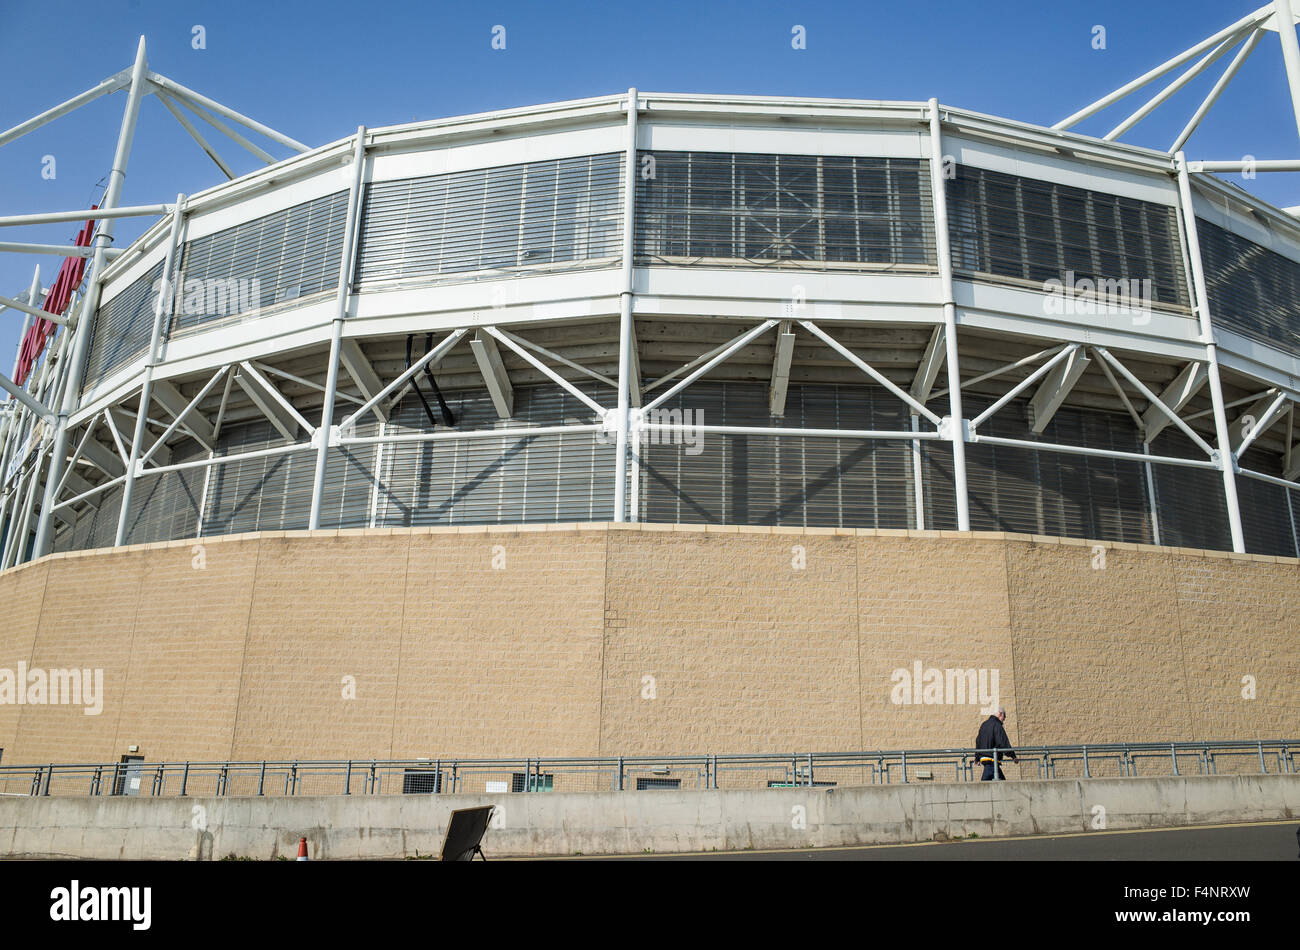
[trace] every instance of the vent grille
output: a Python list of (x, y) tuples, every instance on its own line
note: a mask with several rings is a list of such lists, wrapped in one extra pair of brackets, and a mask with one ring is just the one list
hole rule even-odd
[(642, 152), (638, 163), (635, 254), (638, 263), (708, 263), (734, 266), (775, 265), (820, 269), (836, 264), (856, 264), (860, 270), (907, 266), (932, 271), (936, 261), (929, 179), (924, 162), (908, 159), (692, 152)]
[(1066, 282), (1068, 274), (1092, 281), (1150, 281), (1151, 304), (1184, 308), (1190, 306), (1177, 215), (1173, 207), (958, 164), (955, 177), (946, 183), (953, 265), (958, 271), (1041, 284), (1050, 280)]
[(372, 184), (366, 187), (356, 277), (360, 284), (433, 279), (454, 275), (460, 279), (479, 271), (488, 277), (568, 266), (616, 263), (621, 253), (621, 154), (614, 153), (473, 170)]
[(1211, 312), (1214, 323), (1231, 329), (1255, 340), (1280, 347), (1292, 353), (1300, 353), (1300, 264), (1199, 218), (1197, 226)]

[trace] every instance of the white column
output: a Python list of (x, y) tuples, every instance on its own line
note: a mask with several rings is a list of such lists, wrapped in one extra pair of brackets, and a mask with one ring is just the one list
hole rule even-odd
[(155, 368), (161, 357), (161, 344), (165, 329), (174, 310), (173, 305), (175, 290), (172, 283), (184, 214), (185, 196), (178, 194), (173, 211), (168, 247), (165, 256), (159, 294), (155, 304), (155, 317), (151, 335), (148, 361), (144, 369), (138, 407), (129, 454), (114, 545), (125, 545), (130, 503), (132, 499), (137, 467), (146, 430), (148, 411), (152, 397), (152, 381)]
[(930, 164), (937, 260), (942, 293), (949, 403), (948, 434), (952, 445), (956, 512), (959, 530), (970, 531), (969, 503), (965, 462), (966, 422), (963, 416), (961, 396), (950, 241), (949, 237), (943, 164), (941, 126), (937, 99), (932, 98), (929, 103), (931, 149)]
[[(52, 441), (50, 468), (42, 503), (33, 556), (38, 557), (48, 553), (52, 536), (52, 508), (55, 502), (55, 489), (62, 476), (68, 441), (68, 417), (78, 408), (83, 374), (100, 297), (102, 274), (116, 219), (108, 218), (102, 222), (93, 242), (94, 249), (87, 292), (79, 309), (79, 318), (75, 327), (70, 329), (74, 339), (70, 369), (64, 380), (63, 400)], [(127, 99), (114, 158), (102, 206), (109, 209), (118, 207), (137, 121), (141, 99), (145, 91), (147, 66), (145, 37), (140, 36)]]
[[(6, 418), (3, 426), (0, 426), (0, 488), (3, 488), (10, 459), (15, 430), (19, 428), (19, 406), (15, 403), (10, 414)], [(17, 496), (17, 484), (11, 494), (0, 493), (0, 550), (3, 550), (3, 535), (5, 516), (8, 511), (10, 494)], [(32, 320), (30, 315), (26, 314), (15, 357), (14, 367), (11, 377), (17, 382), (19, 356)], [(40, 289), (40, 268), (37, 264), (28, 295), (28, 305), (36, 307)]]
[(1292, 4), (1292, 0), (1274, 0), (1275, 19), (1281, 46), (1289, 88), (1298, 130), (1300, 133), (1300, 44), (1297, 40)]
[(353, 160), (353, 178), (349, 195), (344, 238), (343, 242), (324, 398), (320, 425), (315, 435), (317, 453), (308, 528), (314, 530), (319, 526), (337, 387), (343, 324), (346, 313), (352, 278), (359, 225), (360, 196), (366, 155), (366, 131), (364, 125), (357, 129)]
[(1187, 164), (1183, 151), (1175, 155), (1181, 207), (1194, 288), (1196, 310), (1199, 320), (1202, 341), (1206, 348), (1207, 369), (1215, 422), (1219, 465), (1223, 475), (1224, 492), (1234, 553), (1245, 553), (1245, 548), (1235, 476), (1236, 460), (1232, 448), (1225, 408), (1215, 342), (1200, 250)]
[(618, 395), (614, 499), (614, 520), (621, 523), (627, 520), (626, 501), (629, 427), (631, 348), (633, 341), (633, 276), (635, 177), (636, 171), (636, 134), (638, 103), (637, 88), (629, 88), (627, 104), (627, 132), (624, 182), (622, 288), (620, 295), (620, 315)]

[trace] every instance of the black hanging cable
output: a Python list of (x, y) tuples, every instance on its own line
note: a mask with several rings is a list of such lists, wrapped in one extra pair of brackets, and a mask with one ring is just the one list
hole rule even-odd
[[(456, 419), (439, 388), (433, 374), (430, 362), (425, 364), (425, 371), (432, 391), (439, 405), (444, 423), (448, 427), (455, 427)], [(426, 336), (426, 354), (433, 349), (433, 334), (429, 332)]]
[[(419, 373), (417, 373), (410, 379), (410, 384), (420, 400), (430, 423), (431, 427), (436, 428), (437, 422), (431, 407), (418, 385), (417, 381)], [(406, 364), (405, 368), (409, 370), (411, 366), (411, 355), (413, 339), (413, 335), (408, 334), (406, 342)]]

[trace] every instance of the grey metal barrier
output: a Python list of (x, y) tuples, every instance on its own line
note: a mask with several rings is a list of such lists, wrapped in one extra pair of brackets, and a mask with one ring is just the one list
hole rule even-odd
[(1297, 763), (1300, 740), (1241, 740), (1229, 741), (1123, 743), (1019, 747), (999, 750), (951, 749), (665, 756), (384, 759), (69, 763), (0, 766), (0, 796), (57, 796), (136, 795), (145, 797), (430, 794), (482, 794), (565, 791), (635, 791), (857, 786), (898, 783), (954, 783), (980, 781), (985, 759), (993, 758), (992, 778), (1019, 781), (1079, 778), (1239, 774), (1300, 774)]

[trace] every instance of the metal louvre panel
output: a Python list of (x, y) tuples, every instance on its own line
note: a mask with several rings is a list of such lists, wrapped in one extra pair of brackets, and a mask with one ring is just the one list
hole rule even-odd
[[(1168, 546), (1218, 550), (1233, 550), (1221, 472), (1214, 470), (1166, 465), (1153, 465), (1161, 543)], [(1169, 427), (1151, 442), (1151, 454), (1185, 458), (1205, 459), (1207, 455), (1181, 432)]]
[(1267, 344), (1279, 346), (1292, 353), (1300, 353), (1300, 264), (1224, 229), (1198, 218), (1197, 227), (1212, 318), (1215, 323)]
[(97, 508), (85, 507), (76, 517), (74, 526), (55, 536), (53, 551), (85, 550), (113, 546), (116, 538), (116, 531), (120, 508), (122, 489), (119, 485), (102, 492), (94, 498)]
[(530, 271), (544, 265), (615, 262), (620, 254), (622, 154), (608, 153), (376, 183), (366, 186), (356, 270), (358, 284), (428, 279), (484, 271), (496, 277), (504, 270)]
[[(1293, 513), (1288, 504), (1289, 489), (1238, 473), (1236, 481), (1246, 552), (1256, 554), (1293, 557), (1297, 556), (1295, 527), (1293, 523)], [(1241, 467), (1278, 477), (1283, 475), (1281, 459), (1269, 452), (1252, 447), (1247, 449), (1240, 461)]]
[[(320, 528), (325, 529), (370, 527), (371, 504), (376, 488), (374, 473), (377, 445), (336, 446), (327, 451), (325, 478), (321, 501)], [(359, 436), (373, 436), (378, 432), (379, 424), (372, 414), (357, 423), (355, 433)], [(355, 404), (339, 401), (335, 403), (334, 420), (344, 418), (356, 408)], [(312, 456), (313, 466), (315, 460), (314, 453), (306, 453)]]
[[(966, 448), (971, 529), (1144, 543), (1153, 542), (1145, 470), (1143, 463), (1049, 451), (969, 443)], [(1026, 417), (1027, 401), (1015, 399), (980, 426), (984, 435), (1124, 451), (1142, 451), (1136, 428), (1122, 415), (1060, 408), (1041, 435), (1033, 434)], [(956, 526), (951, 447), (947, 443), (931, 442), (922, 445), (927, 528), (952, 529)], [(965, 411), (973, 417), (991, 404), (991, 400), (967, 396)]]
[(1068, 271), (1076, 278), (1094, 281), (1151, 281), (1151, 300), (1154, 304), (1188, 308), (1189, 299), (1176, 212), (1169, 206), (957, 164), (954, 178), (945, 181), (954, 268), (960, 271), (1043, 284), (1047, 280), (1066, 281)]
[[(781, 436), (699, 434), (695, 445), (665, 433), (651, 433), (638, 448), (641, 460), (640, 519), (653, 522), (900, 528), (913, 526), (913, 502), (910, 442)], [(907, 411), (895, 397), (873, 386), (789, 386), (784, 418), (775, 421), (768, 415), (768, 386), (750, 383), (703, 383), (686, 390), (665, 409), (682, 411), (685, 424), (839, 428), (907, 429)]]
[[(308, 522), (316, 453), (305, 451), (234, 461), (213, 466), (205, 506), (203, 534), (207, 535), (240, 533), (248, 531), (305, 528)], [(256, 422), (230, 427), (221, 434), (219, 454), (234, 454), (290, 444), (267, 422)]]
[[(192, 537), (196, 536), (205, 474), (203, 469), (196, 468), (137, 478), (132, 497), (131, 510), (128, 516), (126, 543), (132, 544)], [(195, 443), (188, 443), (183, 451), (173, 451), (171, 462), (178, 463), (206, 457), (207, 451)]]
[[(375, 523), (379, 525), (403, 525), (589, 521), (612, 519), (613, 443), (601, 444), (597, 433), (583, 433), (386, 444), (380, 468), (380, 492)], [(568, 393), (549, 386), (515, 388), (513, 426), (523, 424), (550, 425), (591, 422), (592, 412)], [(492, 429), (498, 420), (485, 390), (450, 393), (447, 401), (457, 417), (457, 429)], [(428, 420), (417, 398), (408, 395), (391, 416), (385, 432), (429, 431)], [(608, 388), (578, 385), (595, 398), (610, 396)]]
[(347, 192), (336, 192), (185, 243), (182, 251), (180, 280), (171, 333), (183, 333), (197, 327), (335, 288), (337, 284), (347, 204)]
[(692, 152), (643, 152), (639, 154), (636, 201), (635, 252), (637, 263), (721, 263), (725, 265), (783, 264), (824, 269), (828, 263), (861, 264), (865, 270), (907, 265), (932, 271), (936, 258), (928, 166), (919, 159)]
[(142, 276), (133, 281), (126, 289), (97, 311), (83, 379), (83, 391), (91, 387), (114, 370), (148, 350), (155, 320), (156, 286), (161, 279), (164, 261), (160, 260)]

